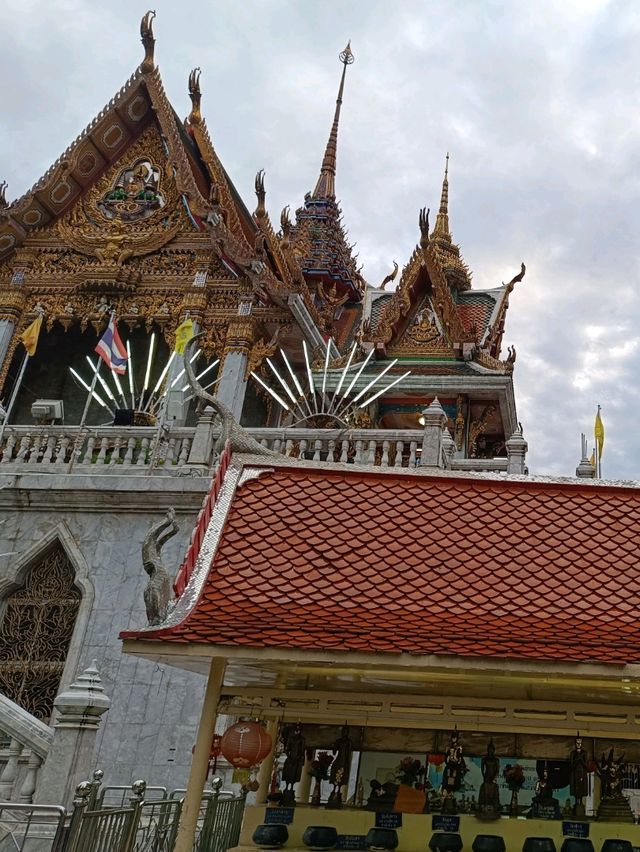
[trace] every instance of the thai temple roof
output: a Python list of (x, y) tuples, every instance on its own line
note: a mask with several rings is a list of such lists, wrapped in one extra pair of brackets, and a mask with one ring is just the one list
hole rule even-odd
[[(398, 264), (378, 289), (366, 284), (345, 229), (336, 192), (339, 122), (343, 103), (347, 67), (355, 60), (349, 43), (340, 56), (342, 68), (332, 124), (313, 191), (307, 194), (292, 223), (285, 207), (276, 233), (266, 208), (264, 173), (256, 178), (257, 209), (250, 213), (215, 151), (201, 108), (200, 68), (193, 69), (189, 77), (190, 114), (183, 123), (166, 96), (154, 57), (153, 12), (142, 19), (141, 35), (145, 53), (143, 61), (116, 95), (26, 194), (9, 204), (5, 198), (6, 184), (0, 184), (0, 261), (10, 261), (14, 252), (30, 238), (68, 215), (104, 172), (118, 162), (151, 124), (156, 124), (175, 172), (174, 179), (194, 231), (210, 235), (212, 252), (239, 278), (248, 274), (261, 302), (286, 307), (291, 296), (301, 296), (313, 325), (316, 341), (331, 335), (342, 354), (357, 340), (376, 349), (376, 359), (392, 355), (432, 359), (436, 356), (474, 361), (497, 373), (511, 372), (513, 360), (501, 361), (501, 346), (509, 294), (524, 272), (504, 286), (482, 291), (471, 289), (471, 275), (450, 230), (448, 153), (439, 208), (433, 229), (430, 233), (428, 211), (420, 213), (420, 240), (396, 283)], [(395, 281), (397, 288), (384, 293), (381, 288)]]
[(366, 470), (351, 466), (263, 460), (237, 456), (213, 489), (220, 494), (197, 554), (191, 553), (191, 574), (183, 567), (176, 586), (183, 593), (165, 626), (121, 634), (122, 638), (254, 648), (479, 657), (622, 664), (640, 661), (637, 614), (640, 603), (636, 543), (640, 527), (640, 488), (559, 480), (513, 479), (484, 475)]

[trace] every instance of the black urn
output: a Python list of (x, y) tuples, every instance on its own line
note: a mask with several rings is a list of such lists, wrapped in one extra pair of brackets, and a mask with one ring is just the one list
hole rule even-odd
[(632, 852), (633, 848), (631, 841), (619, 839), (605, 839), (601, 848), (601, 852)]
[(592, 841), (586, 838), (565, 838), (565, 839), (561, 848), (561, 852), (594, 852), (594, 847)]
[(480, 834), (476, 836), (473, 842), (472, 847), (473, 852), (506, 852), (506, 848), (504, 840), (501, 836)]
[(556, 846), (554, 840), (548, 837), (529, 837), (525, 839), (522, 849), (522, 852), (557, 852)]
[(338, 833), (336, 827), (326, 826), (308, 826), (305, 830), (303, 836), (303, 842), (307, 847), (315, 852), (322, 852), (333, 849), (337, 843)]
[(375, 852), (392, 852), (398, 847), (398, 837), (396, 829), (391, 829), (374, 827), (368, 831), (365, 842), (367, 848)]
[(257, 826), (252, 836), (253, 842), (258, 848), (272, 850), (279, 849), (288, 841), (288, 830), (286, 824), (262, 824)]
[(429, 842), (429, 849), (433, 852), (460, 852), (463, 848), (462, 840), (459, 834), (448, 832), (440, 832), (433, 834)]

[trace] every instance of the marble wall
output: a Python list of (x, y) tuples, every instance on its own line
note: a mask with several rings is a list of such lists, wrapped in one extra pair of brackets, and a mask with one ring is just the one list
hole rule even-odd
[(142, 567), (140, 548), (148, 528), (160, 519), (168, 505), (175, 506), (180, 532), (163, 550), (164, 563), (172, 574), (183, 557), (209, 479), (184, 477), (106, 476), (34, 474), (24, 476), (0, 475), (0, 591), (8, 589), (17, 569), (55, 536), (61, 540), (74, 566), (85, 595), (63, 678), (67, 684), (95, 658), (111, 704), (98, 733), (96, 766), (105, 770), (105, 783), (128, 784), (137, 778), (172, 789), (185, 785), (205, 684), (202, 676), (123, 655), (118, 632), (147, 625), (142, 594), (148, 578)]

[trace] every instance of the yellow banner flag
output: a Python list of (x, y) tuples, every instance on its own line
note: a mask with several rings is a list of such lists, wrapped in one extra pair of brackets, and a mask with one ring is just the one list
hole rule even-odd
[(600, 413), (600, 407), (599, 405), (595, 420), (594, 434), (596, 442), (598, 458), (601, 458), (603, 450), (605, 433), (603, 424)]
[(179, 355), (183, 355), (186, 346), (190, 339), (194, 336), (195, 332), (193, 321), (190, 319), (186, 319), (177, 327), (175, 334), (175, 352)]
[(20, 336), (19, 339), (23, 344), (29, 356), (33, 356), (35, 353), (43, 318), (41, 313), (25, 330)]

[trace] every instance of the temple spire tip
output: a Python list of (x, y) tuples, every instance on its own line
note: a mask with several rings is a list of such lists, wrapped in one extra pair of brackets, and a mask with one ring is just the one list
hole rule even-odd
[(339, 55), (339, 59), (343, 66), (336, 104), (333, 122), (323, 159), (320, 174), (312, 196), (316, 198), (322, 198), (335, 199), (335, 182), (337, 151), (337, 137), (347, 66), (354, 62), (355, 58), (351, 49), (350, 39), (346, 47)]
[(450, 240), (451, 236), (449, 227), (448, 210), (448, 172), (450, 155), (447, 151), (445, 161), (445, 168), (442, 186), (440, 204), (439, 210), (433, 232), (431, 237), (437, 236), (446, 238)]

